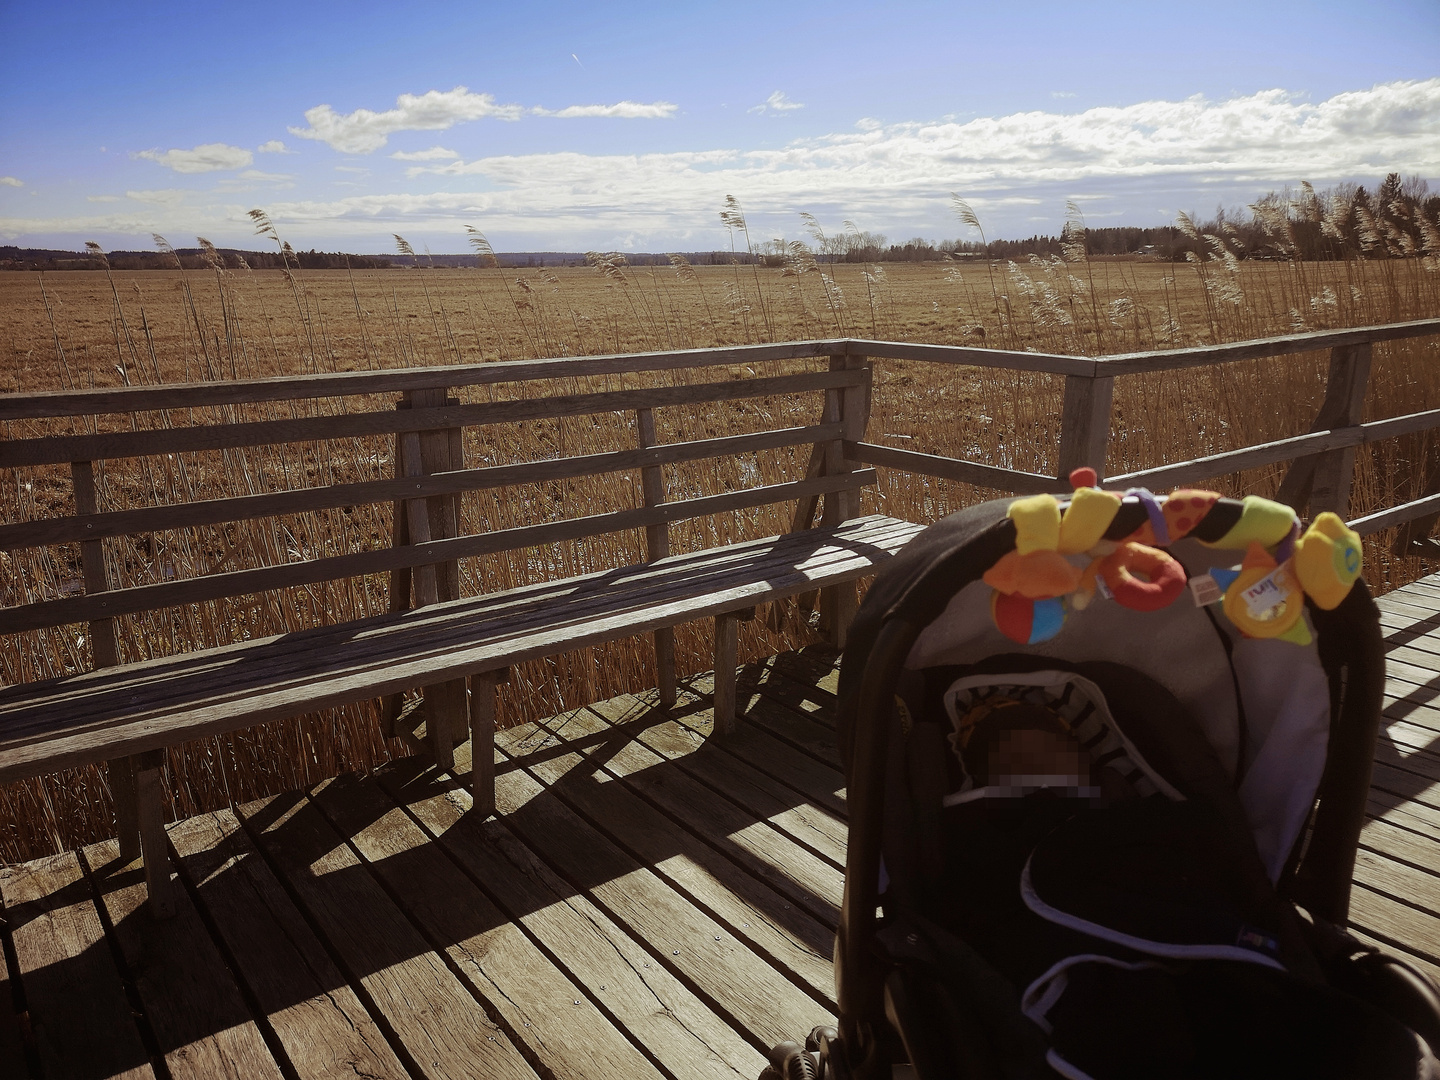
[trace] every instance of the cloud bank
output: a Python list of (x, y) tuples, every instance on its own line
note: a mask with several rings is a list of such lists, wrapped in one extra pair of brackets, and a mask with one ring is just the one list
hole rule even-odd
[(190, 150), (172, 149), (162, 153), (155, 150), (140, 151), (133, 156), (150, 160), (182, 174), (192, 174), (244, 168), (253, 162), (253, 153), (248, 150), (218, 142), (197, 146)]
[[(444, 147), (390, 155), (408, 164), (403, 182), (387, 161), (347, 197), (330, 198), (323, 186), (305, 189), (286, 201), (265, 203), (274, 220), (307, 244), (356, 238), (380, 251), (389, 232), (462, 237), (465, 222), (479, 225), (508, 246), (577, 249), (633, 244), (651, 249), (724, 244), (716, 212), (728, 193), (739, 197), (756, 228), (793, 229), (797, 209), (854, 220), (864, 228), (936, 236), (957, 236), (959, 227), (947, 210), (951, 190), (970, 198), (994, 236), (1057, 229), (1067, 198), (1082, 201), (1093, 224), (1172, 221), (1175, 211), (1248, 201), (1264, 192), (1305, 178), (1321, 186), (1352, 177), (1370, 182), (1391, 170), (1440, 179), (1440, 78), (1384, 84), (1314, 102), (1278, 89), (1216, 101), (1200, 97), (1067, 112), (1043, 110), (993, 117), (888, 123), (866, 117), (849, 130), (797, 139), (779, 148), (730, 147), (638, 154), (593, 154), (563, 151), (463, 159)], [(156, 207), (158, 231), (244, 234), (244, 209), (217, 192), (195, 194), (170, 217), (159, 211), (179, 205), (171, 192), (126, 193)], [(376, 144), (396, 123), (394, 116), (336, 134), (344, 145)], [(31, 235), (83, 219), (0, 219), (0, 233)], [(408, 123), (450, 124), (457, 112), (407, 112)], [(214, 144), (172, 154), (218, 161)], [(102, 232), (105, 218), (84, 218)], [(134, 214), (116, 214), (116, 229)]]

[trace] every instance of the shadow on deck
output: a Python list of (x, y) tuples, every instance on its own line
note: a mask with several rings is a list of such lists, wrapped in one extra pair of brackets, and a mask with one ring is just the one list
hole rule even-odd
[[(0, 969), (0, 1075), (59, 1077), (755, 1077), (765, 1065), (761, 1049), (832, 1019), (835, 1008), (830, 956), (842, 889), (846, 834), (844, 792), (834, 741), (835, 654), (819, 646), (747, 666), (741, 676), (742, 721), (734, 735), (711, 741), (710, 678), (690, 679), (675, 710), (662, 714), (647, 695), (618, 698), (497, 735), (497, 817), (478, 821), (460, 784), (417, 759), (173, 825), (169, 834), (185, 886), (176, 919), (156, 925), (145, 908), (143, 880), (109, 842), (3, 870), (5, 963)], [(1390, 662), (1385, 715), (1352, 904), (1354, 931), (1440, 976), (1440, 577), (1381, 597)], [(468, 745), (457, 750), (457, 773), (468, 773)]]

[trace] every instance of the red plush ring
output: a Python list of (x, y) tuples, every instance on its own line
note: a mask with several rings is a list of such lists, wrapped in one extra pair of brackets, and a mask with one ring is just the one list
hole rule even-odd
[[(1124, 607), (1139, 611), (1157, 611), (1167, 606), (1185, 589), (1186, 577), (1183, 567), (1173, 558), (1161, 550), (1133, 542), (1125, 542), (1102, 561), (1099, 571), (1115, 600)], [(1135, 572), (1143, 574), (1144, 580), (1135, 576)]]

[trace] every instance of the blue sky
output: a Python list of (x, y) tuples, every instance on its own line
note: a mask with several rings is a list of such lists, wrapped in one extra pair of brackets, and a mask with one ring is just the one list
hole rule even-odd
[(897, 240), (964, 236), (948, 205), (952, 190), (969, 199), (992, 237), (1056, 231), (1073, 199), (1092, 225), (1167, 223), (1180, 209), (1206, 215), (1289, 183), (1371, 182), (1392, 168), (1440, 184), (1440, 1), (1413, 0), (1331, 3), (893, 3), (815, 2), (639, 3), (103, 3), (0, 0), (0, 242), (33, 246), (147, 248), (153, 231), (184, 247), (199, 234), (223, 246), (259, 247), (245, 212), (263, 206), (294, 247), (392, 252), (392, 232), (437, 252), (463, 251), (467, 223), (485, 232), (497, 250), (693, 250), (727, 245), (718, 214), (727, 193), (741, 200), (756, 240), (801, 234), (800, 210), (835, 232), (846, 221)]

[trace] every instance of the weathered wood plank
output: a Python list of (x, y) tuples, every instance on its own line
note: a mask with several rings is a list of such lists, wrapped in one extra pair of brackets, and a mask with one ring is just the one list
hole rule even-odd
[(60, 391), (0, 395), (0, 420), (150, 411), (220, 405), (388, 393), (427, 388), (490, 385), (552, 379), (736, 365), (827, 356), (846, 345), (842, 341), (810, 341), (657, 352), (492, 362), (477, 365), (435, 366), (397, 370), (346, 372), (168, 385), (161, 387), (117, 387), (100, 390)]
[(673, 1075), (718, 1080), (749, 1080), (765, 1066), (764, 1058), (669, 971), (656, 953), (647, 952), (584, 894), (578, 892), (498, 820), (487, 820), (469, 812), (471, 804), (455, 780), (414, 759), (394, 763), (377, 773), (377, 780), (475, 881), (482, 883), (510, 915), (524, 926), (655, 1059)]
[(1089, 377), (1067, 374), (1062, 409), (1060, 441), (1058, 451), (1057, 478), (1065, 480), (1075, 468), (1091, 467), (1101, 479), (1105, 479), (1112, 410), (1114, 380), (1110, 377)]
[(753, 1044), (767, 1046), (825, 1022), (833, 1009), (832, 932), (668, 820), (617, 783), (597, 783), (592, 770), (578, 754), (530, 754), (526, 760), (529, 770), (507, 769), (497, 775), (497, 803), (507, 825), (556, 870), (586, 892), (634, 937), (647, 943), (726, 1018), (740, 1027)]
[(16, 439), (0, 443), (0, 468), (214, 450), (439, 429), (457, 426), (479, 426), (667, 406), (728, 401), (837, 388), (858, 384), (861, 373), (824, 371), (772, 377), (734, 379), (721, 382), (527, 398), (468, 405), (334, 414), (301, 418)]
[[(561, 627), (540, 623), (527, 631), (517, 630), (501, 596), (491, 624), (494, 638), (487, 641), (471, 623), (452, 623), (448, 637), (424, 618), (427, 611), (449, 617), (442, 607), (421, 610), (415, 619), (384, 616), (358, 624), (247, 644), (240, 650), (265, 662), (252, 667), (236, 664), (234, 651), (218, 650), (132, 666), (121, 686), (114, 673), (88, 673), (55, 682), (0, 691), (0, 713), (9, 713), (7, 737), (0, 745), (0, 780), (182, 741), (176, 729), (181, 724), (190, 738), (396, 691), (435, 678), (452, 678), (699, 617), (858, 574), (871, 566), (871, 554), (847, 552), (833, 540), (821, 544), (814, 560), (799, 560), (756, 581), (752, 573), (739, 574), (738, 584), (678, 600), (630, 595), (622, 611), (577, 613), (546, 604), (545, 610), (578, 619)], [(896, 546), (920, 527), (898, 523), (886, 543)], [(364, 639), (365, 626), (389, 628), (380, 648)], [(299, 664), (292, 678), (279, 678), (270, 665)], [(585, 586), (584, 579), (549, 587), (556, 595)], [(165, 677), (172, 663), (189, 670), (189, 678)], [(348, 650), (324, 635), (342, 631), (351, 642)], [(33, 696), (52, 688), (60, 692), (44, 706)], [(224, 669), (230, 685), (216, 688), (213, 670)], [(661, 574), (667, 567), (654, 563), (643, 571)], [(148, 685), (150, 699), (132, 701)], [(354, 651), (362, 645), (370, 649), (357, 661)], [(494, 603), (493, 597), (460, 604)], [(585, 580), (614, 579), (614, 572)], [(306, 639), (317, 648), (305, 654)], [(70, 733), (57, 736), (56, 723)]]
[(1092, 376), (1098, 371), (1096, 359), (1060, 355), (930, 344), (850, 339), (844, 343), (846, 352), (867, 357), (921, 361), (925, 362), (1070, 375)]
[(30, 1034), (45, 1076), (94, 1079), (118, 1077), (127, 1080), (154, 1080), (154, 1072), (105, 936), (90, 888), (75, 854), (69, 852), (17, 866), (0, 867), (0, 886), (30, 1017)]
[(354, 848), (436, 950), (448, 955), (454, 968), (499, 1019), (512, 1039), (525, 1046), (544, 1069), (557, 1076), (606, 1080), (612, 1077), (661, 1077), (661, 1073), (613, 1025), (583, 988), (575, 984), (460, 869), (375, 782), (350, 774), (320, 784), (312, 794), (313, 801)]
[(688, 691), (665, 715), (658, 715), (658, 701), (653, 694), (623, 695), (587, 707), (648, 748), (758, 817), (768, 822), (843, 871), (849, 830), (843, 820), (806, 802), (801, 795), (766, 776), (726, 749), (723, 740), (706, 740), (669, 717), (674, 714), (690, 714), (703, 711), (708, 703)]
[[(844, 778), (837, 769), (788, 744), (750, 721), (748, 713), (725, 740), (726, 748), (766, 775), (785, 786), (792, 788), (811, 802), (843, 818), (847, 815)], [(702, 712), (678, 716), (677, 720), (703, 737), (709, 737), (714, 719)], [(706, 696), (712, 687), (708, 674), (701, 674), (687, 680), (687, 686), (695, 693)], [(757, 703), (752, 699), (750, 709), (757, 708)]]
[(855, 461), (922, 475), (954, 480), (996, 490), (1030, 494), (1068, 490), (1069, 484), (1050, 477), (958, 459), (864, 442), (845, 441), (844, 446), (846, 456)]
[(1229, 344), (1115, 355), (1097, 360), (1101, 370), (1114, 375), (1171, 370), (1273, 356), (1283, 356), (1369, 342), (1379, 342), (1440, 333), (1440, 319), (1424, 319), (1352, 329), (1311, 332)]
[(239, 814), (251, 836), (279, 870), (356, 985), (360, 985), (385, 1018), (421, 1076), (435, 1078), (468, 1078), (476, 1076), (533, 1080), (536, 1074), (515, 1046), (420, 935), (317, 808), (303, 794), (297, 793), (241, 806)]
[(678, 823), (752, 875), (807, 910), (828, 927), (838, 924), (844, 872), (791, 841), (765, 820), (711, 789), (634, 737), (633, 728), (612, 726), (597, 710), (585, 708), (548, 719), (539, 724), (581, 754), (609, 776), (622, 781), (670, 820)]
[(181, 874), (187, 879), (224, 945), (238, 975), (264, 1015), (296, 1075), (304, 1080), (334, 1080), (405, 1075), (405, 1069), (375, 1022), (312, 931), (231, 811), (221, 811), (181, 821), (169, 830)]
[(32, 1075), (26, 1056), (20, 1021), (14, 1007), (16, 986), (12, 981), (8, 960), (3, 949), (0, 949), (0, 1075), (20, 1080), (29, 1080)]
[(1434, 963), (1440, 963), (1440, 918), (1400, 902), (1395, 896), (1395, 890), (1411, 883), (1412, 875), (1396, 872), (1395, 865), (1362, 851), (1357, 859), (1356, 884), (1352, 892), (1349, 922), (1363, 931), (1415, 953)]
[(12, 633), (306, 584), (377, 573), (402, 567), (421, 567), (435, 563), (575, 539), (788, 501), (798, 496), (874, 484), (873, 470), (839, 476), (788, 482), (669, 502), (660, 506), (617, 511), (454, 538), (414, 543), (408, 547), (383, 549), (207, 575), (179, 581), (117, 589), (98, 596), (81, 596), (37, 602), (0, 609), (0, 633)]
[(172, 1080), (226, 1078), (237, 1080), (281, 1080), (282, 1074), (220, 953), (184, 890), (177, 890), (174, 917), (157, 921), (148, 910), (144, 872), (138, 863), (120, 858), (118, 843), (112, 840), (91, 845), (82, 851), (129, 973)]

